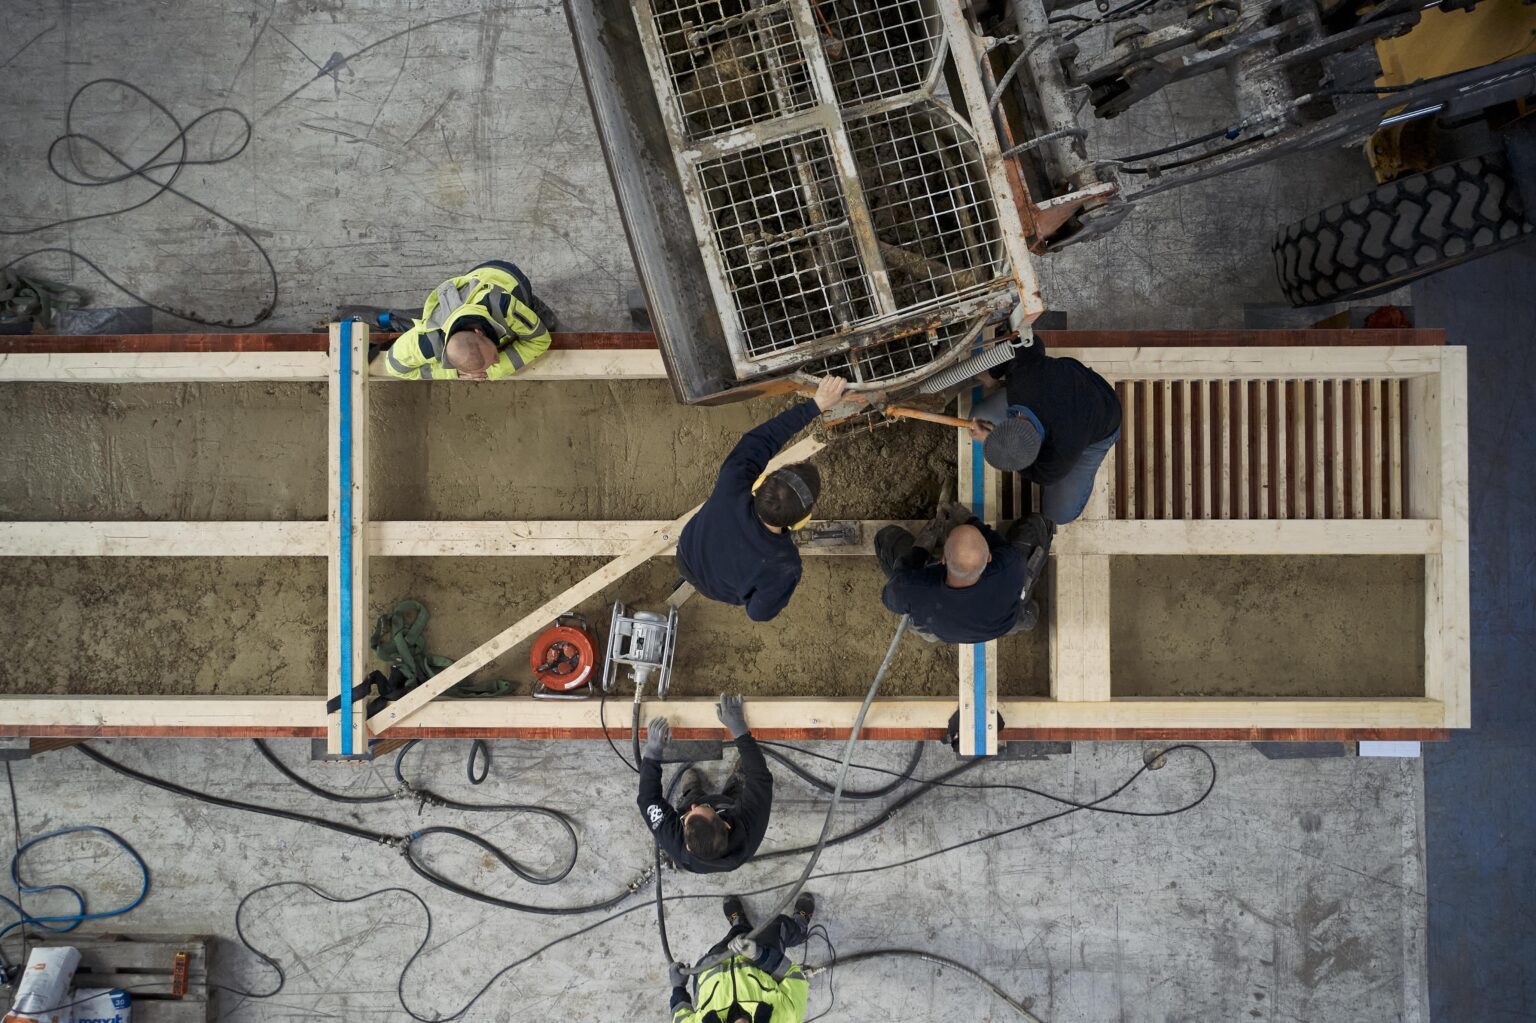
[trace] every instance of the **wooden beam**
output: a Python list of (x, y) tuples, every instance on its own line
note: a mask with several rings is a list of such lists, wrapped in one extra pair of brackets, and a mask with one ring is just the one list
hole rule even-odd
[(326, 522), (135, 522), (91, 521), (87, 522), (0, 522), (0, 557), (232, 557), (313, 557), (326, 556)]
[(1410, 475), (1408, 512), (1414, 519), (1436, 514), (1441, 519), (1442, 541), (1439, 552), (1425, 559), (1425, 695), (1445, 706), (1444, 727), (1470, 728), (1470, 627), (1466, 349), (1448, 347), (1442, 373), (1407, 382), (1409, 418), (1406, 458)]
[[(1054, 354), (1074, 356), (1109, 378), (1157, 380), (1204, 376), (1219, 379), (1277, 379), (1298, 376), (1398, 378), (1438, 373), (1444, 347), (1398, 347), (1070, 348), (1055, 349)], [(0, 353), (0, 382), (79, 382), (112, 383), (158, 382), (323, 381), (328, 376), (325, 352), (27, 352)], [(660, 352), (653, 349), (552, 349), (533, 364), (502, 383), (578, 379), (663, 379), (667, 376)], [(394, 381), (376, 361), (370, 372), (378, 379)]]
[(371, 653), (368, 641), (370, 630), (366, 527), (368, 518), (368, 404), (367, 400), (369, 329), (362, 322), (344, 322), (330, 325), (328, 400), (327, 640), (327, 695), (340, 703), (338, 711), (327, 714), (327, 747), (330, 754), (348, 756), (362, 754), (367, 748), (365, 701), (353, 700), (353, 688), (363, 680)]
[[(959, 754), (964, 756), (996, 755), (998, 749), (997, 718), (997, 690), (998, 658), (996, 641), (980, 644), (959, 644), (958, 651)], [(961, 501), (969, 506), (976, 516), (996, 527), (1000, 524), (1000, 474), (984, 461), (982, 444), (971, 439), (967, 433), (959, 431), (957, 439), (957, 488)], [(970, 396), (961, 395), (958, 404), (959, 415), (969, 416), (972, 403), (980, 398), (980, 388), (974, 388)]]
[(1110, 620), (1110, 560), (1108, 556), (1058, 555), (1052, 560), (1050, 608), (1050, 689), (1052, 698), (1059, 701), (1108, 701), (1111, 697)]
[(1440, 550), (1441, 530), (1438, 520), (1341, 520), (1333, 522), (1313, 520), (1179, 520), (1103, 521), (1081, 520), (1061, 529), (1052, 543), (1056, 555), (1423, 555)]
[[(1073, 702), (1044, 699), (1004, 699), (998, 705), (1009, 726), (1002, 738), (1041, 729), (1153, 729), (1176, 732), (1203, 729), (1440, 729), (1445, 711), (1438, 701), (1422, 698), (1338, 699), (1203, 699), (1173, 698)], [(0, 732), (17, 736), (93, 737), (118, 735), (317, 736), (325, 733), (324, 712), (313, 695), (258, 697), (192, 696), (89, 696), (73, 695), (0, 696)], [(491, 700), (437, 700), (424, 707), (390, 737), (413, 735), (444, 737), (552, 737), (602, 739), (598, 700), (560, 702), (513, 697)], [(752, 697), (750, 712), (755, 735), (813, 732), (847, 735), (861, 700)], [(955, 705), (952, 697), (877, 699), (866, 723), (870, 738), (939, 737)], [(666, 714), (679, 737), (721, 736), (713, 697), (644, 702), (642, 716)]]
[[(561, 614), (599, 592), (663, 550), (673, 547), (683, 528), (700, 508), (695, 507), (635, 545), (631, 550), (549, 600), (368, 720), (368, 727), (375, 736), (404, 720), (474, 672), (534, 635)], [(779, 453), (769, 464), (769, 469), (810, 458), (824, 446), (820, 440), (812, 436), (804, 438)]]
[[(1053, 546), (1054, 553), (1079, 555), (1346, 554), (1425, 555), (1439, 551), (1440, 528), (1438, 519), (1265, 522), (1230, 520), (1136, 520), (1096, 519), (1086, 516), (1058, 533)], [(0, 557), (324, 557), (327, 552), (327, 524), (323, 522), (0, 522)], [(366, 525), (370, 557), (609, 557), (621, 555), (669, 524), (665, 520), (513, 521), (374, 521)], [(893, 520), (861, 520), (862, 543), (843, 547), (806, 547), (800, 551), (805, 558), (872, 556), (874, 535)], [(924, 524), (916, 520), (894, 520), (913, 532)], [(672, 556), (670, 545), (657, 556)]]

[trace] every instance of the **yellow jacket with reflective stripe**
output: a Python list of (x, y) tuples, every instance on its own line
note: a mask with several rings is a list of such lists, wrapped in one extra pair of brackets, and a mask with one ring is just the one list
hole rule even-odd
[(709, 1013), (716, 1012), (722, 1016), (736, 1002), (753, 1014), (760, 1004), (772, 1007), (771, 1023), (803, 1023), (807, 1007), (809, 984), (802, 974), (799, 964), (791, 964), (783, 979), (775, 980), (772, 974), (758, 967), (747, 957), (738, 955), (705, 971), (697, 980), (697, 997), (694, 1005), (682, 1004), (674, 1008), (673, 1023), (705, 1023), (716, 1018)]
[(500, 354), (486, 372), (487, 379), (494, 380), (511, 376), (549, 349), (552, 337), (536, 313), (521, 299), (518, 282), (510, 273), (495, 267), (480, 267), (443, 283), (427, 297), (421, 318), (415, 321), (415, 326), (393, 342), (384, 359), (385, 369), (393, 376), (408, 379), (458, 379), (458, 372), (443, 365), (442, 356), (448, 337), (470, 316), (490, 322)]

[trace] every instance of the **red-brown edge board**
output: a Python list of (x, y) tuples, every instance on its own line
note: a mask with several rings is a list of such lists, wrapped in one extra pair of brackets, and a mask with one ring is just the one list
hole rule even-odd
[[(1428, 728), (1376, 729), (1334, 729), (1234, 728), (1229, 729), (1081, 728), (1003, 728), (999, 734), (1002, 741), (1037, 740), (1118, 741), (1137, 740), (1180, 741), (1331, 741), (1398, 740), (1442, 741), (1449, 738), (1449, 730)], [(52, 725), (0, 726), (0, 734), (21, 738), (283, 738), (324, 737), (324, 727), (222, 726), (77, 726)], [(603, 738), (600, 728), (487, 728), (411, 727), (403, 725), (390, 730), (388, 738), (566, 740)], [(754, 730), (758, 738), (781, 740), (842, 740), (848, 738), (848, 729), (829, 728)], [(873, 740), (944, 740), (944, 729), (918, 728), (876, 728), (863, 730), (862, 737)], [(672, 733), (679, 739), (721, 739), (724, 733), (713, 729), (681, 728)], [(608, 733), (615, 737), (629, 730), (618, 725)]]
[[(1037, 332), (1048, 346), (1085, 348), (1108, 347), (1152, 347), (1355, 346), (1359, 345), (1432, 346), (1446, 343), (1443, 329), (1387, 329), (1206, 330), (1200, 331), (1143, 330), (1135, 331), (1094, 331), (1066, 330)], [(0, 354), (45, 354), (239, 352), (321, 352), (327, 350), (328, 336), (320, 333), (206, 334), (91, 335), (73, 336), (36, 335), (0, 337)], [(553, 334), (553, 348), (571, 350), (643, 350), (657, 347), (651, 332), (557, 332)], [(380, 341), (396, 335), (379, 333)]]

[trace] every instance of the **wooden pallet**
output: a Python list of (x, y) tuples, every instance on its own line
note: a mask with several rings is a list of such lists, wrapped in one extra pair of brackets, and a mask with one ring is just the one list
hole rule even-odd
[[(212, 937), (171, 935), (134, 937), (124, 936), (79, 937), (34, 943), (34, 947), (75, 947), (82, 955), (73, 986), (77, 988), (120, 988), (131, 994), (133, 1023), (207, 1023), (211, 1018), (208, 985), (209, 953)], [(5, 986), (0, 991), (6, 1005), (11, 1005), (11, 987)]]

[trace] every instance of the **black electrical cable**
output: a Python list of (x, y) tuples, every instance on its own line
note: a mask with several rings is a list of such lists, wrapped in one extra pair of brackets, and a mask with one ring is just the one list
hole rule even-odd
[[(236, 912), (236, 933), (242, 945), (277, 972), (280, 980), (274, 990), (260, 994), (218, 985), (224, 990), (249, 998), (268, 998), (282, 991), (285, 976), (278, 961), (253, 945), (243, 930), (242, 915), (250, 900), (261, 893), (283, 887), (298, 887), (332, 903), (351, 904), (396, 891), (412, 896), (421, 905), (427, 918), (427, 932), (403, 967), (397, 980), (397, 996), (404, 1012), (418, 1023), (448, 1023), (464, 1016), (505, 976), (554, 948), (649, 907), (649, 903), (640, 903), (609, 915), (552, 940), (502, 967), (459, 1009), (448, 1015), (425, 1016), (410, 1007), (403, 992), (407, 976), (430, 939), (432, 920), (430, 910), (416, 892), (396, 887), (381, 889), (350, 898), (335, 897), (304, 881), (279, 881), (251, 890), (240, 902)], [(1060, 797), (1049, 797), (1067, 805), (1064, 809), (960, 843), (894, 863), (815, 874), (809, 880), (822, 880), (900, 868), (958, 849), (1008, 835), (1085, 810), (1102, 813), (1119, 812), (1097, 805), (1117, 796), (1151, 768), (1146, 763), (1107, 795), (1091, 803), (1080, 803)], [(1171, 816), (1191, 810), (1205, 801), (1214, 789), (1218, 775), (1213, 757), (1201, 747), (1183, 743), (1163, 750), (1164, 756), (1189, 749), (1204, 756), (1211, 769), (1211, 779), (1204, 791), (1194, 800), (1182, 806), (1164, 811), (1142, 812), (1137, 816)], [(992, 990), (1000, 990), (976, 972), (929, 953), (906, 949), (856, 952), (860, 959), (882, 954), (895, 955), (917, 954), (927, 961), (953, 965), (968, 976), (985, 981)], [(690, 893), (665, 897), (665, 901), (686, 901), (719, 898), (715, 893)], [(766, 894), (792, 886), (798, 882), (791, 881), (739, 894), (745, 898)], [(855, 962), (854, 955), (839, 959), (834, 950), (831, 965)]]
[[(502, 850), (476, 835), (459, 828), (431, 827), (396, 836), (349, 824), (275, 807), (257, 805), (202, 792), (132, 769), (83, 744), (74, 748), (100, 765), (147, 785), (224, 808), (251, 812), (312, 825), (385, 846), (402, 854), (411, 869), (432, 883), (449, 891), (488, 905), (536, 915), (555, 916), (583, 915), (612, 908), (638, 890), (640, 882), (607, 899), (585, 905), (554, 907), (517, 902), (480, 893), (432, 871), (417, 858), (417, 846), (422, 839), (432, 835), (449, 835), (469, 842), (487, 852), (523, 879), (536, 884), (552, 884), (568, 875), (579, 853), (579, 843), (573, 844), (571, 860), (554, 875), (537, 875), (520, 865)], [(456, 809), (503, 810), (505, 806), (461, 803), (436, 797), (443, 806)], [(542, 811), (570, 827), (570, 821), (555, 811)]]
[(880, 958), (913, 958), (952, 969), (966, 976), (987, 989), (997, 998), (1031, 1023), (1043, 1023), (1030, 1010), (1003, 990), (1000, 986), (974, 969), (953, 959), (927, 951), (907, 948), (885, 948), (865, 950), (838, 957), (834, 951), (833, 956), (827, 963), (815, 965), (817, 970), (849, 965)]
[(609, 747), (620, 761), (633, 772), (638, 774), (640, 769), (638, 760), (632, 763), (622, 754), (614, 742), (608, 729), (606, 721), (605, 706), (606, 692), (599, 687), (599, 716), (602, 733)]
[[(265, 264), (271, 296), (253, 317), (243, 320), (206, 318), (195, 313), (158, 304), (127, 287), (86, 256), (72, 248), (56, 246), (35, 249), (0, 265), (2, 271), (34, 256), (49, 253), (65, 254), (87, 265), (118, 290), (143, 306), (197, 324), (210, 327), (247, 328), (261, 323), (273, 312), (279, 297), (278, 276), (272, 258), (249, 229), (209, 205), (174, 187), (183, 170), (189, 167), (219, 165), (238, 158), (251, 143), (254, 131), (251, 119), (233, 107), (214, 107), (184, 125), (165, 105), (138, 86), (121, 79), (108, 77), (90, 80), (76, 89), (65, 110), (64, 133), (53, 140), (47, 151), (48, 170), (65, 184), (88, 188), (104, 187), (140, 178), (156, 188), (147, 198), (120, 208), (55, 220), (29, 228), (0, 228), (0, 236), (25, 236), (72, 224), (124, 214), (144, 207), (166, 194), (172, 194), (226, 224), (250, 244)], [(74, 130), (76, 107), (87, 90), (109, 84), (135, 94), (159, 112), (175, 129), (175, 133), (157, 153), (134, 165), (96, 137)], [(189, 155), (188, 135), (204, 121), (221, 114), (233, 114), (243, 126), (244, 136), (233, 150), (222, 156), (196, 160)], [(76, 149), (77, 143), (93, 147), (123, 168), (122, 173), (96, 176), (81, 165)], [(67, 150), (70, 165), (62, 167), (57, 154), (61, 147)], [(170, 171), (164, 181), (150, 175), (163, 171)], [(179, 151), (174, 158), (162, 160), (173, 147)]]
[(1172, 162), (1141, 167), (1125, 166), (1119, 168), (1122, 172), (1137, 175), (1150, 175), (1187, 166), (1246, 147), (1259, 140), (1257, 136), (1252, 138), (1238, 140), (1230, 145)]
[[(653, 843), (654, 849), (655, 888), (655, 901), (658, 931), (665, 959), (669, 964), (677, 961), (671, 948), (666, 923), (662, 876), (662, 853), (659, 843)], [(639, 721), (641, 710), (641, 703), (637, 696), (633, 706), (631, 735), (634, 762), (637, 766), (643, 763), (639, 735)]]
[(375, 794), (356, 795), (329, 790), (315, 784), (302, 777), (282, 762), (265, 742), (259, 738), (253, 738), (252, 743), (269, 764), (291, 782), (311, 793), (333, 802), (352, 804), (375, 804), (389, 802), (402, 798), (402, 793), (390, 792)]
[[(14, 851), (13, 862), (21, 856), (21, 823), (19, 815), (19, 803), (10, 760), (6, 760), (5, 765), (12, 814)], [(22, 949), (19, 963), (24, 964), (29, 960), (30, 950), (26, 929), (22, 927), (20, 934)], [(18, 912), (24, 917), (26, 916), (20, 879), (13, 877), (15, 887)], [(0, 948), (0, 972), (5, 983), (10, 983), (12, 970)]]
[(1120, 156), (1113, 158), (1114, 162), (1121, 163), (1132, 163), (1136, 161), (1157, 157), (1180, 151), (1221, 138), (1230, 134), (1237, 129), (1231, 128), (1221, 128), (1200, 136), (1175, 143), (1160, 148), (1137, 153)]
[[(902, 772), (883, 772), (895, 774), (895, 780), (876, 789), (860, 790), (844, 789), (842, 798), (857, 801), (879, 799), (892, 793), (913, 776), (927, 745), (922, 740), (914, 743), (908, 763)], [(759, 740), (759, 745), (766, 756), (778, 762), (807, 784), (821, 792), (828, 793), (833, 792), (833, 784), (811, 773), (777, 750), (780, 748), (803, 752), (792, 745)], [(861, 765), (851, 765), (862, 770)]]
[[(487, 779), (491, 765), (491, 752), (488, 743), (482, 739), (473, 739), (471, 743), (466, 766), (466, 776), (470, 785), (479, 786)], [(477, 775), (475, 770), (477, 759), (483, 764), (481, 771)]]

